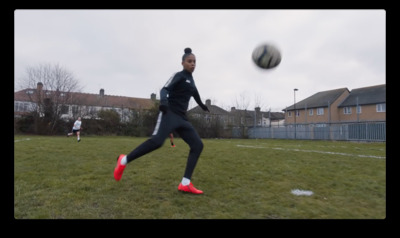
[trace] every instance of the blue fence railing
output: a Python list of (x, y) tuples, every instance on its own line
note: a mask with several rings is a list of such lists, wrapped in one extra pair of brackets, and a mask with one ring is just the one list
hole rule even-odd
[[(341, 123), (319, 124), (306, 124), (290, 125), (278, 127), (250, 127), (246, 130), (248, 138), (265, 138), (288, 139), (298, 139), (321, 140), (338, 140), (361, 141), (386, 141), (386, 122), (360, 122), (358, 123)], [(234, 128), (232, 134), (235, 138), (243, 137), (244, 130), (240, 128)]]

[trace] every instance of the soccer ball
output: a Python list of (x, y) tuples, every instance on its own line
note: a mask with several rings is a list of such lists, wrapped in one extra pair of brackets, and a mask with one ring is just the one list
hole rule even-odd
[(257, 66), (263, 69), (270, 69), (275, 67), (279, 65), (281, 61), (281, 54), (280, 52), (274, 45), (270, 44), (264, 44), (257, 46), (253, 51), (252, 55), (252, 59)]

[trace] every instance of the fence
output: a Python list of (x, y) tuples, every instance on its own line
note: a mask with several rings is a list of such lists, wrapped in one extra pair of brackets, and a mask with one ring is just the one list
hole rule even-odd
[[(363, 122), (361, 123), (342, 123), (320, 124), (299, 124), (295, 127), (294, 125), (289, 125), (282, 127), (256, 127), (248, 128), (247, 133), (248, 138), (265, 138), (288, 139), (325, 140), (338, 140), (361, 141), (378, 141), (382, 142), (386, 141), (386, 122)], [(236, 137), (241, 136), (244, 134), (233, 131), (232, 134)]]

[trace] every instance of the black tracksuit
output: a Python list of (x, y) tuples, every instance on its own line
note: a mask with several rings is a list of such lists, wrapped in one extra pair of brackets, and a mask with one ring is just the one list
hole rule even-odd
[(190, 150), (184, 176), (189, 179), (191, 178), (192, 174), (203, 148), (203, 144), (198, 134), (195, 130), (192, 125), (187, 119), (186, 112), (188, 107), (189, 99), (193, 96), (198, 105), (204, 110), (208, 110), (208, 108), (202, 103), (191, 73), (183, 69), (182, 71), (175, 73), (167, 82), (160, 92), (160, 112), (158, 116), (157, 123), (153, 133), (151, 137), (127, 155), (127, 161), (129, 162), (154, 150), (162, 146), (165, 140), (169, 135), (173, 131), (177, 132), (180, 136), (189, 146)]

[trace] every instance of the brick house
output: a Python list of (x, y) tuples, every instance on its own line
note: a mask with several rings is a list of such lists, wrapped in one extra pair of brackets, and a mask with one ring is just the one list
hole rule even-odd
[[(319, 92), (287, 108), (283, 109), (285, 113), (285, 120), (286, 124), (293, 124), (296, 122), (297, 124), (314, 123), (322, 123), (339, 122), (339, 116), (337, 108), (340, 103), (350, 94), (349, 90), (346, 87), (337, 89)], [(296, 121), (294, 120), (296, 115)]]
[(211, 105), (211, 100), (207, 99), (205, 104), (208, 108), (210, 112), (211, 113), (207, 113), (202, 110), (198, 105), (192, 109), (188, 110), (187, 114), (192, 116), (193, 117), (198, 119), (202, 119), (207, 123), (209, 123), (214, 120), (219, 120), (219, 124), (220, 123), (224, 125), (227, 125), (229, 121), (229, 112), (215, 105)]
[(342, 88), (319, 92), (291, 106), (284, 109), (285, 115), (285, 121), (287, 125), (294, 124), (316, 124), (344, 122), (378, 121), (386, 121), (386, 84), (354, 89), (350, 92), (347, 88)]
[(261, 111), (261, 107), (256, 107), (255, 110), (248, 110), (236, 109), (235, 107), (231, 107), (231, 112), (227, 111), (215, 105), (211, 105), (211, 100), (207, 99), (206, 101), (206, 105), (209, 109), (211, 113), (206, 113), (198, 106), (195, 107), (189, 110), (188, 113), (198, 118), (203, 118), (208, 122), (216, 119), (220, 120), (220, 125), (223, 125), (224, 129), (230, 126), (243, 126), (250, 127), (257, 126), (261, 127), (280, 126), (284, 126), (284, 114), (280, 112)]
[(255, 110), (243, 110), (232, 107), (230, 113), (232, 120), (232, 125), (236, 126), (259, 127), (284, 126), (284, 113), (280, 112), (262, 111), (260, 107), (256, 107)]
[(46, 90), (43, 89), (43, 84), (39, 82), (36, 88), (29, 88), (18, 91), (14, 93), (14, 116), (18, 117), (33, 111), (40, 111), (39, 107), (43, 102), (52, 101), (54, 105), (60, 108), (61, 112), (61, 118), (66, 119), (66, 120), (80, 116), (83, 118), (97, 118), (97, 113), (101, 110), (114, 110), (120, 115), (121, 121), (128, 120), (129, 116), (132, 111), (139, 112), (142, 110), (147, 110), (153, 107), (156, 100), (156, 95), (153, 93), (149, 99), (122, 96), (106, 95), (104, 89), (100, 89), (99, 94), (95, 94), (75, 92), (62, 92)]
[(356, 122), (375, 121), (386, 121), (386, 84), (373, 86), (353, 89), (348, 97), (342, 102), (338, 105), (339, 117), (340, 122), (351, 122), (358, 121)]

